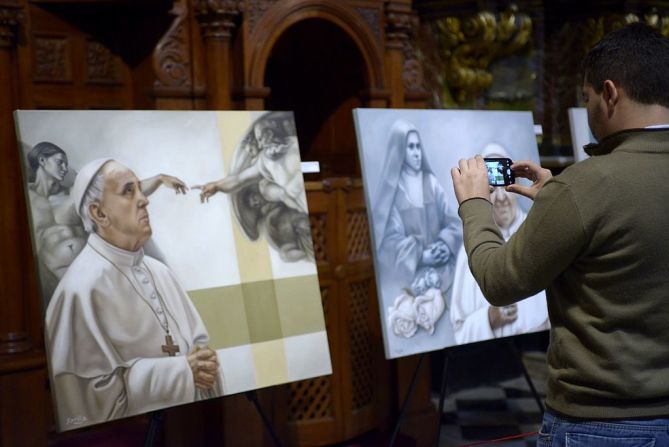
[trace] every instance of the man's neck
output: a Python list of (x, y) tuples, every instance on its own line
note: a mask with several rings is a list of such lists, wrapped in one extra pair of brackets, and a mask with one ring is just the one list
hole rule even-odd
[(665, 125), (669, 124), (669, 108), (656, 104), (651, 105), (641, 104), (628, 100), (624, 106), (618, 112), (611, 126), (615, 128), (609, 133), (613, 133), (628, 129), (637, 129), (655, 126)]
[(143, 245), (145, 241), (135, 238), (131, 238), (119, 232), (111, 231), (107, 230), (103, 228), (99, 228), (98, 234), (104, 241), (113, 246), (129, 252), (135, 252), (139, 250)]
[(47, 174), (41, 167), (37, 170), (34, 184), (35, 184), (34, 190), (40, 195), (44, 197), (50, 197), (48, 196), (58, 193), (62, 189), (59, 181)]

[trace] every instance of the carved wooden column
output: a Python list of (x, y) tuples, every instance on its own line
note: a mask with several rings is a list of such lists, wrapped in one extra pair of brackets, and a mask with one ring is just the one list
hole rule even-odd
[(3, 266), (0, 270), (0, 354), (10, 354), (24, 352), (32, 347), (26, 331), (25, 320), (25, 302), (28, 295), (27, 291), (28, 285), (24, 278), (24, 270), (28, 265), (23, 254), (27, 244), (20, 236), (26, 234), (23, 228), (26, 224), (24, 199), (18, 153), (17, 148), (12, 113), (16, 106), (15, 81), (14, 46), (17, 28), (22, 15), (22, 10), (17, 1), (0, 1), (0, 148), (2, 160), (0, 164), (0, 238), (0, 251), (4, 258)]
[(403, 40), (403, 44), (402, 53), (403, 57), (402, 74), (402, 81), (405, 93), (404, 101), (407, 108), (417, 108), (419, 109), (426, 108), (429, 96), (429, 94), (424, 86), (424, 77), (423, 66), (418, 58), (416, 45), (417, 25), (417, 20), (411, 20), (408, 38)]
[[(0, 0), (0, 250), (3, 260), (0, 270), (0, 445), (7, 446), (47, 445), (47, 417), (48, 397), (45, 390), (46, 376), (43, 353), (34, 350), (28, 334), (29, 318), (37, 303), (35, 292), (30, 290), (33, 278), (27, 227), (27, 218), (12, 111), (17, 107), (17, 67), (15, 46), (20, 22), (23, 18), (23, 10), (18, 1)], [(39, 334), (32, 333), (33, 339)]]
[(174, 0), (169, 14), (174, 17), (170, 27), (155, 47), (153, 54), (153, 71), (155, 75), (155, 80), (153, 84), (153, 93), (156, 109), (196, 110), (206, 108), (205, 81), (205, 71), (203, 65), (203, 51), (200, 29), (192, 11), (189, 7), (189, 0)]
[(243, 1), (237, 0), (194, 0), (194, 10), (201, 27), (205, 47), (207, 96), (209, 108), (217, 110), (230, 109), (232, 105), (231, 91), (232, 87), (232, 75), (231, 42), (233, 33), (236, 27), (236, 22), (241, 14)]
[(417, 24), (417, 18), (412, 12), (410, 2), (404, 1), (389, 1), (386, 6), (386, 49), (385, 60), (386, 78), (388, 81), (388, 88), (392, 92), (389, 107), (404, 107), (405, 89), (403, 77), (404, 69), (404, 50), (408, 42), (410, 33)]

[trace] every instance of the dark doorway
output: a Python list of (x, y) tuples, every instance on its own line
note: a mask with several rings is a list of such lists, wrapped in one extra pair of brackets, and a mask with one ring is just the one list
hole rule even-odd
[(363, 58), (352, 40), (336, 25), (321, 19), (310, 19), (298, 23), (290, 28), (279, 38), (269, 58), (265, 75), (265, 85), (269, 87), (271, 92), (265, 104), (268, 110), (294, 110), (301, 153), (303, 161), (319, 161), (321, 166), (320, 178), (339, 176), (361, 177), (357, 151), (357, 145), (351, 109), (363, 106), (359, 95), (367, 83)]

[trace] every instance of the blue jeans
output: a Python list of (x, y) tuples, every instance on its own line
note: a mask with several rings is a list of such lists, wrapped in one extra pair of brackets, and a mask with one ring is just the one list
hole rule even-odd
[(563, 418), (554, 414), (547, 410), (544, 414), (543, 421), (537, 442), (537, 447), (669, 447), (669, 419), (614, 420), (586, 421)]

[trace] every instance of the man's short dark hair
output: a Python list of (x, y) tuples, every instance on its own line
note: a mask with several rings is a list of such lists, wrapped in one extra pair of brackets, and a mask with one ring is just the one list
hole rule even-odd
[(669, 40), (650, 26), (640, 23), (633, 23), (607, 34), (592, 48), (583, 61), (583, 69), (585, 82), (591, 84), (596, 93), (602, 93), (604, 80), (610, 80), (623, 89), (632, 100), (644, 104), (658, 104), (669, 108)]

